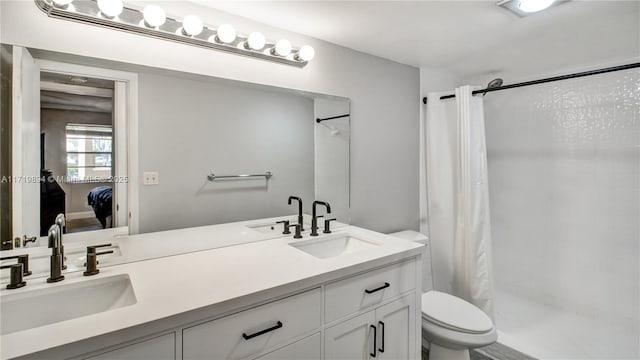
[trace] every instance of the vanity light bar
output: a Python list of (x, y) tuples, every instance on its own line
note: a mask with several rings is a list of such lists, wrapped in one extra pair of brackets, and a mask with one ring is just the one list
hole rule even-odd
[[(294, 49), (288, 40), (280, 40), (274, 43), (267, 41), (262, 33), (254, 32), (246, 36), (236, 34), (234, 28), (227, 24), (222, 25), (216, 29), (203, 24), (201, 20), (195, 15), (188, 15), (181, 21), (167, 17), (158, 5), (150, 5), (141, 10), (125, 7), (111, 7), (102, 9), (105, 5), (100, 3), (104, 0), (34, 0), (37, 6), (50, 17), (90, 24), (177, 42), (251, 57), (303, 68), (315, 56), (315, 51), (311, 46), (307, 45)], [(106, 0), (110, 2), (119, 2), (119, 0)]]

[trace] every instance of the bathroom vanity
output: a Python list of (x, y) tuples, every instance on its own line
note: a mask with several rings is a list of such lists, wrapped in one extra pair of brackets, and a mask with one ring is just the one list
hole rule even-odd
[(421, 247), (417, 244), (353, 226), (338, 226), (333, 233), (312, 237), (305, 233), (302, 239), (295, 239), (254, 221), (121, 237), (117, 246), (123, 257), (135, 252), (135, 239), (156, 242), (157, 248), (196, 239), (228, 239), (227, 246), (103, 267), (98, 275), (85, 277), (81, 271), (67, 273), (65, 281), (48, 285), (43, 278), (27, 279), (29, 285), (21, 289), (0, 291), (2, 315), (2, 359), (14, 358), (35, 359), (47, 358), (100, 359), (142, 358), (157, 359), (320, 359), (346, 358), (420, 359), (420, 313)]

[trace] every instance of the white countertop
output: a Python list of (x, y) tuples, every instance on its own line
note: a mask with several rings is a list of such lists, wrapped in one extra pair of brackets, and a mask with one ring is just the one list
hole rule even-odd
[[(79, 233), (64, 234), (63, 242), (69, 268), (65, 273), (84, 270), (83, 265), (87, 246), (110, 243), (116, 250), (115, 254), (101, 257), (102, 268), (109, 266), (170, 256), (242, 244), (285, 236), (281, 234), (282, 225), (275, 222), (282, 220), (289, 220), (292, 224), (297, 222), (297, 214), (277, 217), (260, 219), (164, 231), (151, 233), (128, 235), (126, 227)], [(39, 238), (39, 245), (19, 248), (2, 252), (3, 257), (29, 253), (33, 275), (24, 279), (27, 281), (48, 276), (50, 250), (47, 246), (47, 238)], [(273, 225), (276, 231), (269, 233), (260, 232), (254, 227)], [(9, 280), (9, 271), (0, 273), (0, 285), (6, 285)], [(343, 223), (333, 222), (331, 228), (335, 230), (349, 226)], [(304, 214), (304, 224), (310, 224), (311, 220), (310, 215)], [(310, 225), (305, 228), (303, 235), (310, 233)]]
[[(303, 239), (294, 239), (290, 236), (258, 241), (255, 234), (240, 234), (230, 226), (227, 236), (222, 236), (219, 228), (215, 231), (217, 240), (231, 244), (245, 241), (243, 244), (105, 267), (96, 276), (84, 277), (81, 272), (66, 274), (66, 280), (49, 285), (44, 278), (28, 280), (28, 286), (14, 290), (0, 289), (0, 296), (75, 283), (97, 278), (125, 274), (129, 275), (137, 300), (135, 304), (117, 309), (4, 335), (1, 339), (1, 358), (7, 359), (67, 344), (206, 307), (214, 312), (219, 308), (220, 312), (228, 311), (230, 302), (244, 299), (243, 303), (251, 303), (250, 295), (294, 284), (301, 289), (362, 270), (362, 265), (372, 267), (419, 254), (421, 245), (368, 230), (351, 226), (336, 230), (333, 234), (346, 233), (377, 242), (380, 246), (331, 258), (318, 259), (287, 244), (307, 240), (309, 236), (305, 235)], [(168, 243), (186, 246), (191, 243), (212, 237), (211, 227), (199, 227), (136, 236), (152, 241), (160, 248)], [(145, 246), (144, 251), (158, 251), (154, 246)], [(124, 254), (133, 250), (121, 248)]]

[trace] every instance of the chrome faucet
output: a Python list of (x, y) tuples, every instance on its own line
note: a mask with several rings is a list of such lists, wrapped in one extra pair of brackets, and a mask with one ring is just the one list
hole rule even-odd
[(68, 267), (64, 264), (65, 258), (63, 240), (63, 234), (65, 230), (66, 224), (65, 214), (61, 213), (56, 216), (55, 220), (55, 224), (58, 226), (59, 230), (58, 234), (59, 234), (60, 247), (60, 251), (62, 258), (61, 263), (61, 267), (63, 270), (67, 268)]
[(50, 258), (50, 276), (47, 280), (48, 283), (58, 282), (64, 280), (64, 276), (62, 274), (62, 261), (63, 257), (61, 253), (61, 243), (60, 230), (59, 225), (55, 224), (50, 227), (48, 234), (48, 247), (52, 249), (52, 254)]
[(329, 203), (322, 201), (314, 201), (313, 204), (312, 211), (312, 215), (311, 236), (318, 236), (318, 231), (317, 233), (318, 227), (317, 223), (319, 218), (324, 216), (318, 216), (316, 212), (316, 206), (318, 205), (322, 205), (326, 207), (327, 213), (331, 213), (331, 209)]
[(292, 204), (292, 200), (294, 200), (298, 201), (298, 223), (300, 226), (300, 231), (304, 231), (303, 219), (302, 200), (301, 198), (294, 196), (290, 196), (288, 199), (288, 204), (290, 205)]

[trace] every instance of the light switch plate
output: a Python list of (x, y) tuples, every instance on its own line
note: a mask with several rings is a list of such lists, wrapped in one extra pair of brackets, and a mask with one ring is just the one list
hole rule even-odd
[(143, 175), (143, 184), (146, 185), (157, 185), (159, 182), (159, 176), (158, 172), (144, 172)]

